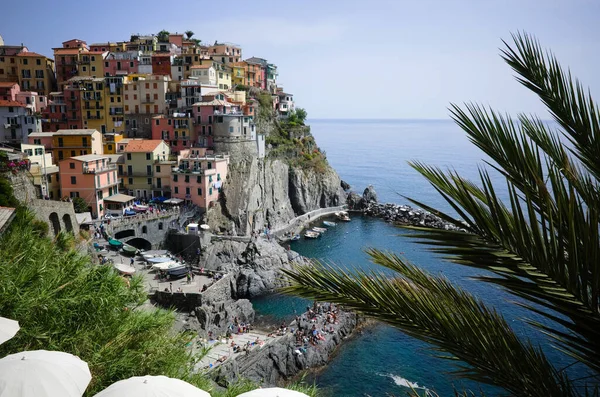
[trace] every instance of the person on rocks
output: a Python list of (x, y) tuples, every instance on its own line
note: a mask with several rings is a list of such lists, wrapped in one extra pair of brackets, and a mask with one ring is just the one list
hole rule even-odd
[(172, 283), (169, 283), (169, 290), (172, 294), (173, 290), (172, 287)]

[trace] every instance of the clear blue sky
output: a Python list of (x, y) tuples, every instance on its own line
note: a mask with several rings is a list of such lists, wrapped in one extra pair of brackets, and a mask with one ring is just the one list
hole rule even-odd
[(266, 58), (279, 66), (281, 84), (295, 95), (298, 106), (305, 107), (312, 118), (446, 118), (449, 102), (477, 101), (511, 113), (534, 112), (546, 117), (539, 102), (513, 80), (511, 71), (498, 57), (501, 38), (510, 39), (510, 33), (521, 29), (534, 34), (600, 98), (600, 2), (596, 0), (409, 0), (373, 0), (363, 1), (343, 0), (261, 1), (234, 0), (222, 1), (189, 0), (177, 1), (117, 1), (31, 0), (25, 3), (10, 0), (1, 6), (3, 16), (0, 32), (7, 44), (25, 43), (31, 50), (52, 56), (51, 49), (72, 38), (85, 39), (88, 43), (125, 40), (133, 33), (155, 33), (163, 29), (182, 32), (191, 29), (203, 42), (228, 41), (243, 45), (243, 57), (258, 56)]

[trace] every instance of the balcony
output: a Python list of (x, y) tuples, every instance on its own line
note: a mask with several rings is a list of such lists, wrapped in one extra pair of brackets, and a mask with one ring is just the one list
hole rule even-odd
[(171, 187), (169, 186), (159, 186), (155, 184), (153, 184), (152, 187), (153, 189), (165, 191), (171, 191)]
[(172, 168), (172, 173), (178, 174), (191, 175), (191, 176), (198, 175), (213, 175), (217, 174), (216, 169), (197, 169), (193, 168), (189, 169), (181, 169), (177, 167), (173, 167), (175, 168)]
[(151, 98), (147, 97), (141, 99), (141, 103), (154, 103), (155, 100)]
[(117, 168), (116, 164), (109, 164), (103, 167), (92, 168), (86, 167), (83, 168), (83, 173), (86, 174), (93, 174), (116, 170)]
[(238, 110), (227, 112), (223, 112), (215, 110), (213, 114), (215, 115), (226, 116), (244, 116), (244, 114), (243, 112)]

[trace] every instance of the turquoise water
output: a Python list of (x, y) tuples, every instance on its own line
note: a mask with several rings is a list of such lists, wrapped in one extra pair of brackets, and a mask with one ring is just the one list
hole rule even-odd
[[(427, 182), (405, 163), (409, 160), (420, 160), (430, 164), (454, 168), (464, 176), (476, 178), (482, 155), (468, 141), (460, 129), (450, 121), (432, 121), (316, 120), (311, 122), (312, 131), (320, 147), (324, 149), (331, 164), (344, 180), (360, 192), (368, 184), (373, 184), (382, 202), (408, 203), (401, 195), (413, 197), (439, 208), (448, 209), (447, 205)], [(332, 362), (321, 372), (312, 376), (318, 385), (337, 396), (380, 396), (388, 394), (402, 395), (409, 385), (423, 387), (436, 391), (443, 396), (451, 394), (454, 387), (475, 390), (481, 385), (458, 381), (447, 373), (455, 368), (447, 361), (433, 357), (430, 346), (383, 324), (367, 330), (341, 347)], [(317, 240), (303, 240), (292, 243), (292, 249), (306, 256), (347, 266), (369, 269), (374, 269), (363, 249), (372, 247), (395, 252), (433, 273), (442, 274), (498, 309), (519, 334), (542, 345), (558, 368), (569, 365), (569, 361), (550, 348), (547, 340), (537, 331), (524, 324), (523, 317), (546, 321), (511, 304), (514, 298), (496, 287), (473, 281), (468, 278), (483, 272), (445, 262), (412, 239), (398, 235), (408, 233), (379, 220), (355, 215), (351, 223), (340, 223)], [(290, 319), (295, 311), (302, 312), (306, 306), (305, 300), (291, 297), (272, 296), (253, 301), (262, 321)], [(485, 385), (488, 395), (497, 395), (499, 391)]]

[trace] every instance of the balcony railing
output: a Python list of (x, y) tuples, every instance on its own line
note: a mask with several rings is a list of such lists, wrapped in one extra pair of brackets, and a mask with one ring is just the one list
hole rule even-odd
[(172, 172), (176, 174), (193, 175), (213, 175), (217, 173), (215, 169), (193, 169), (195, 168), (187, 169), (182, 169), (175, 167), (173, 169), (172, 167)]
[(153, 184), (152, 187), (154, 189), (159, 189), (165, 191), (171, 191), (171, 187), (169, 186), (162, 186), (164, 185), (159, 186), (155, 184)]
[(103, 167), (98, 167), (94, 168), (86, 167), (83, 168), (83, 173), (86, 174), (93, 174), (100, 173), (113, 170), (116, 170), (117, 168), (116, 164), (110, 164)]
[(243, 112), (238, 110), (227, 112), (223, 112), (215, 110), (213, 114), (215, 115), (228, 116), (243, 116), (244, 114)]

